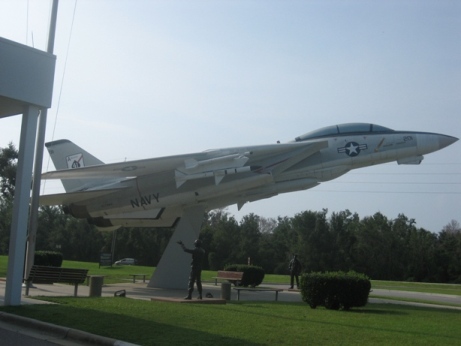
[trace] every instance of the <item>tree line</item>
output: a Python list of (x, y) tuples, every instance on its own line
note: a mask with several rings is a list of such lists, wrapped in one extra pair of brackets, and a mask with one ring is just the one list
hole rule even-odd
[(348, 210), (334, 213), (328, 218), (326, 209), (319, 211), (305, 211), (297, 214), (293, 217), (286, 217), (275, 220), (262, 218), (252, 214), (245, 216), (240, 223), (223, 211), (216, 211), (210, 214), (201, 234), (208, 252), (208, 265), (210, 269), (217, 270), (229, 263), (246, 263), (249, 256), (253, 264), (262, 266), (267, 273), (286, 274), (289, 260), (293, 254), (297, 254), (306, 272), (347, 271), (353, 270), (365, 274), (373, 279), (390, 280), (405, 280), (426, 282), (461, 283), (461, 227), (457, 221), (452, 221), (437, 234), (415, 226), (415, 221), (402, 214), (396, 219), (390, 220), (380, 213), (362, 218)]
[[(329, 217), (326, 209), (319, 211), (304, 211), (293, 216), (270, 219), (251, 214), (245, 216), (239, 222), (224, 209), (206, 213), (200, 235), (207, 254), (204, 269), (218, 270), (229, 264), (254, 264), (262, 267), (266, 273), (288, 274), (288, 261), (295, 252), (302, 263), (304, 272), (346, 271), (353, 270), (368, 275), (371, 279), (392, 280), (405, 280), (448, 283), (461, 283), (461, 227), (457, 221), (452, 220), (437, 234), (416, 226), (416, 222), (402, 214), (392, 220), (379, 213), (362, 218), (348, 210), (332, 213)], [(121, 228), (113, 232), (102, 232), (86, 222), (65, 214), (61, 207), (40, 207), (37, 233), (36, 250), (60, 251), (66, 260), (98, 262), (101, 252), (115, 252), (115, 259), (127, 257), (137, 258), (139, 265), (156, 266), (172, 234), (173, 229)], [(16, 150), (11, 146), (0, 151), (0, 255), (8, 255), (12, 202), (14, 197)]]

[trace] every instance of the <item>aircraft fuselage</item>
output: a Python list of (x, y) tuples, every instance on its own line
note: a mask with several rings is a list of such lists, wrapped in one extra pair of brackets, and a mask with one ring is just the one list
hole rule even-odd
[[(98, 191), (98, 195), (62, 200), (71, 214), (79, 218), (87, 218), (100, 227), (122, 225), (126, 226), (167, 227), (174, 225), (183, 209), (202, 204), (208, 210), (235, 204), (240, 208), (246, 203), (274, 196), (283, 193), (307, 189), (336, 178), (353, 169), (395, 161), (400, 164), (419, 164), (423, 159), (423, 155), (439, 150), (455, 142), (457, 138), (435, 133), (394, 131), (377, 125), (367, 124), (345, 124), (318, 130), (300, 137), (288, 143), (218, 149), (192, 154), (148, 160), (100, 166), (109, 174), (113, 174), (112, 180), (101, 190), (100, 179), (93, 185), (85, 186), (85, 192)], [(99, 172), (97, 168), (79, 168), (91, 177)], [(153, 168), (149, 169), (150, 165), (166, 169)]]
[[(202, 203), (206, 203), (209, 210), (226, 205), (237, 203), (241, 205), (248, 201), (254, 201), (282, 193), (306, 189), (336, 178), (353, 169), (394, 161), (405, 164), (419, 164), (424, 155), (440, 149), (440, 135), (425, 133), (404, 132), (391, 134), (344, 135), (326, 139), (329, 146), (298, 162), (276, 176), (271, 175), (272, 170), (291, 158), (291, 153), (283, 153), (270, 157), (252, 158), (251, 153), (270, 150), (273, 145), (222, 149), (209, 153), (218, 156), (229, 153), (241, 154), (249, 153), (247, 163), (258, 168), (247, 172), (225, 173), (224, 180), (217, 185), (213, 182), (215, 168), (212, 163), (207, 171), (199, 173), (201, 177), (191, 179), (177, 188), (173, 172), (159, 176), (147, 175), (128, 181), (127, 188), (122, 191), (90, 201), (86, 205), (86, 210), (83, 215), (73, 215), (88, 218), (112, 218), (129, 224), (129, 219), (151, 213), (154, 219), (160, 219), (164, 210)], [(174, 220), (167, 220), (167, 224)]]

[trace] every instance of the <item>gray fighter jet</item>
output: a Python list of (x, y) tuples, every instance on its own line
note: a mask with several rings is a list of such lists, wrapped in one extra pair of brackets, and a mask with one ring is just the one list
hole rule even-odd
[(353, 169), (394, 161), (400, 164), (420, 164), (424, 155), (439, 150), (456, 142), (457, 138), (441, 134), (423, 132), (397, 131), (378, 125), (363, 123), (351, 123), (327, 127), (296, 137), (292, 142), (211, 150), (197, 153), (110, 164), (106, 164), (68, 140), (59, 140), (47, 143), (46, 146), (57, 170), (43, 174), (41, 179), (61, 179), (66, 193), (40, 196), (40, 205), (63, 205), (65, 211), (78, 218), (84, 218), (102, 229), (114, 229), (121, 226), (132, 227), (175, 227), (175, 231), (149, 285), (153, 287), (180, 288), (187, 282), (187, 256), (182, 255), (182, 250), (175, 245), (176, 241), (181, 240), (192, 244), (199, 234), (204, 212), (210, 210), (234, 204), (240, 209), (245, 203), (267, 198), (283, 193), (307, 189), (336, 178)]

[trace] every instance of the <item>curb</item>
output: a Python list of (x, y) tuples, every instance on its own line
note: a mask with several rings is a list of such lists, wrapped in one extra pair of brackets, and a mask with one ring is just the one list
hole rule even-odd
[(56, 338), (64, 340), (84, 343), (93, 345), (108, 346), (138, 346), (138, 345), (106, 337), (93, 334), (75, 329), (64, 327), (41, 321), (3, 312), (0, 312), (0, 321), (11, 325), (18, 326), (40, 333), (46, 333), (54, 335)]

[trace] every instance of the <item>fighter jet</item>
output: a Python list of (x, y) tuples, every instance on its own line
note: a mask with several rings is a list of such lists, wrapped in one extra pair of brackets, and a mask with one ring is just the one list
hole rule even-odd
[(399, 164), (420, 164), (424, 155), (439, 150), (456, 142), (458, 138), (436, 133), (405, 131), (397, 131), (376, 124), (360, 123), (350, 123), (326, 127), (300, 136), (289, 142), (209, 150), (203, 152), (126, 162), (106, 164), (68, 140), (58, 140), (45, 144), (57, 171), (44, 173), (41, 179), (61, 179), (66, 193), (40, 196), (40, 205), (62, 205), (65, 211), (78, 218), (83, 218), (102, 229), (114, 229), (121, 226), (130, 227), (175, 227), (175, 231), (149, 285), (153, 287), (182, 287), (187, 280), (187, 266), (182, 278), (171, 279), (171, 270), (180, 271), (178, 263), (173, 269), (171, 262), (177, 262), (182, 252), (174, 243), (181, 239), (191, 244), (199, 234), (204, 212), (234, 204), (240, 209), (246, 203), (272, 197), (284, 193), (308, 189), (338, 177), (353, 169), (395, 161)]

